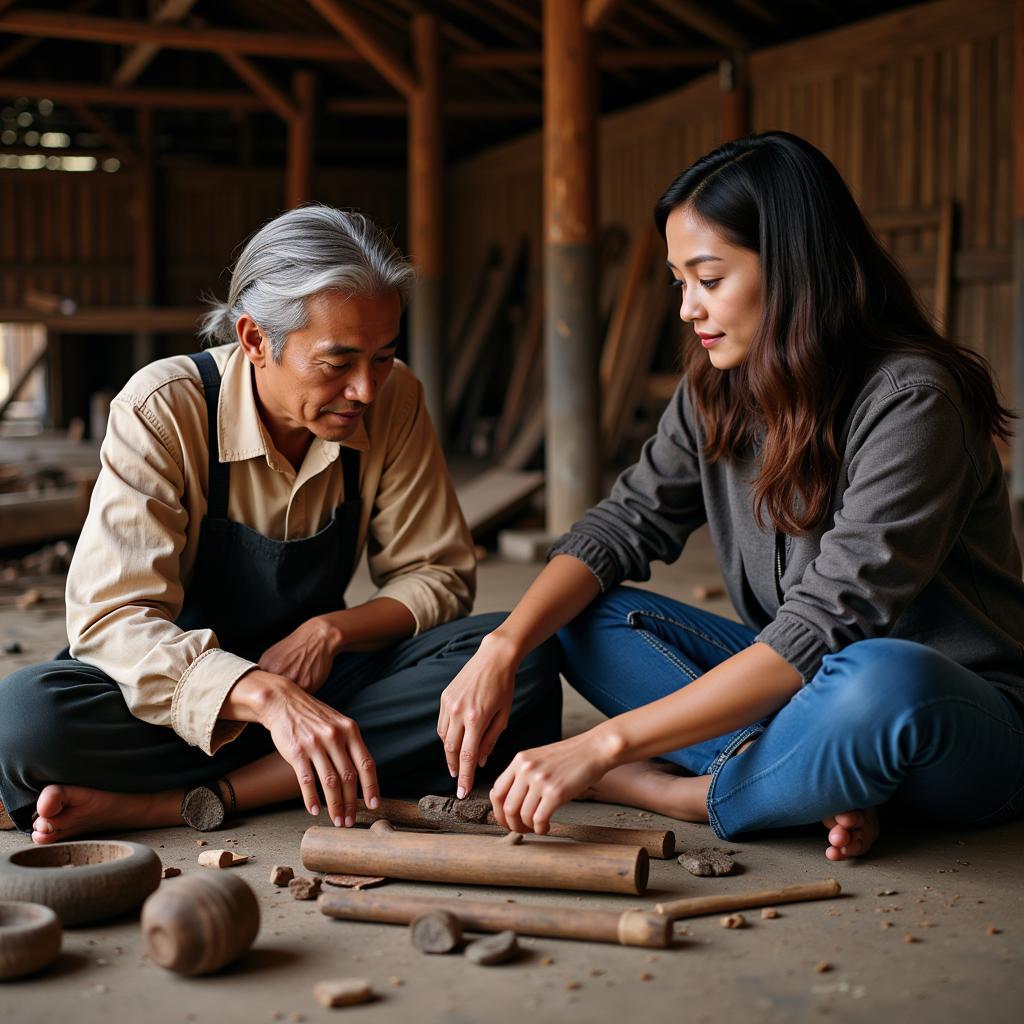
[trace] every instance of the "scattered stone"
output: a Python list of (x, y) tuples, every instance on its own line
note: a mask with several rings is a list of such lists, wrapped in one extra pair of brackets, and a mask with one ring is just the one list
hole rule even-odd
[(989, 925), (986, 930), (986, 933), (991, 936), (997, 935), (1002, 933), (1002, 929), (993, 925)]
[(294, 878), (294, 870), (290, 866), (282, 865), (274, 865), (271, 870), (270, 877), (270, 881), (274, 886), (285, 887)]
[(654, 979), (654, 975), (649, 972), (645, 972), (640, 973), (639, 977), (641, 981), (650, 981)]
[(880, 922), (880, 927), (884, 930), (893, 928), (893, 922), (888, 920), (884, 920)]
[(305, 1015), (297, 1011), (292, 1011), (289, 1015), (289, 1019), (297, 1024), (306, 1020)]
[(13, 655), (23, 653), (23, 649), (20, 643), (16, 641), (12, 641), (5, 644), (4, 649), (4, 654)]
[(375, 996), (369, 980), (356, 978), (321, 980), (313, 986), (313, 995), (322, 1006), (329, 1008), (352, 1005), (368, 1002)]
[(161, 874), (162, 879), (167, 879), (179, 876), (181, 875), (181, 871), (179, 868), (171, 866), (163, 866)]
[(552, 966), (555, 962), (553, 958), (549, 956), (546, 956), (540, 959), (540, 964), (544, 966)]
[(899, 891), (892, 889), (883, 889), (877, 892), (877, 896), (881, 897), (897, 895)]
[(495, 965), (507, 962), (515, 958), (520, 953), (516, 934), (512, 930), (502, 932), (470, 943), (465, 950), (465, 955), (470, 961), (479, 965)]
[(400, 987), (404, 985), (404, 980), (400, 977), (396, 976), (392, 976), (388, 978), (389, 984), (393, 987)]
[(287, 883), (290, 895), (296, 900), (313, 900), (320, 894), (321, 884), (321, 879), (317, 877), (295, 876)]
[(766, 920), (775, 919), (780, 916), (778, 910), (772, 907), (766, 907), (761, 909), (760, 915), (762, 919)]
[(230, 851), (222, 849), (205, 850), (199, 854), (198, 863), (201, 866), (222, 869), (231, 866), (234, 862), (234, 856)]
[(328, 874), (323, 877), (323, 882), (329, 885), (357, 890), (361, 890), (387, 884), (390, 879), (380, 876), (367, 876), (344, 874)]
[(197, 847), (204, 847), (208, 845), (208, 841), (201, 839), (194, 840)]
[(570, 981), (565, 984), (565, 989), (568, 991), (577, 990), (582, 988), (582, 983), (578, 981)]
[(909, 944), (918, 943), (922, 941), (920, 938), (910, 933), (908, 933), (903, 936), (903, 941)]
[(735, 869), (735, 861), (727, 851), (714, 847), (707, 847), (686, 852), (678, 857), (678, 862), (692, 875), (705, 877), (710, 876), (722, 876), (732, 874)]
[(734, 913), (720, 918), (720, 924), (723, 928), (732, 929), (741, 929), (747, 926), (746, 918), (742, 914)]
[(815, 971), (818, 973), (826, 973), (831, 971), (834, 969), (834, 965), (830, 962), (826, 961), (820, 961), (815, 967)]
[(599, 977), (604, 975), (605, 971), (602, 969), (594, 968), (589, 972), (591, 977)]
[(447, 911), (438, 910), (421, 915), (413, 920), (410, 925), (410, 939), (413, 946), (423, 953), (436, 954), (450, 953), (458, 947), (462, 938), (462, 924), (459, 918)]
[(692, 587), (692, 595), (697, 600), (712, 600), (724, 596), (725, 590), (723, 586), (716, 584), (705, 584)]

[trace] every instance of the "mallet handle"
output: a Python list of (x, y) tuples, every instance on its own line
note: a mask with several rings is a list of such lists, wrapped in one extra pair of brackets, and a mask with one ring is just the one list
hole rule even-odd
[(654, 911), (674, 920), (779, 904), (833, 898), (841, 894), (841, 886), (834, 878), (823, 881), (796, 885), (776, 889), (687, 898), (656, 904)]

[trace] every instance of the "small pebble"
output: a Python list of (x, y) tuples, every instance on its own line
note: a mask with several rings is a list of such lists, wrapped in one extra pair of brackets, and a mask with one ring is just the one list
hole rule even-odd
[(762, 919), (767, 920), (775, 919), (780, 916), (778, 910), (772, 907), (766, 907), (761, 909), (760, 915)]
[(20, 643), (15, 640), (4, 645), (4, 654), (13, 655), (22, 653), (23, 649)]
[(654, 975), (649, 972), (644, 971), (639, 976), (640, 980), (645, 981), (650, 981), (654, 979)]
[(515, 932), (511, 931), (502, 932), (470, 943), (465, 950), (465, 955), (470, 961), (479, 965), (489, 966), (507, 962), (515, 958), (519, 952), (519, 948)]
[(294, 877), (294, 871), (290, 866), (282, 865), (274, 865), (271, 870), (270, 877), (270, 882), (276, 886), (285, 887)]
[(195, 845), (199, 847), (204, 847), (208, 845), (207, 841), (203, 839), (195, 839)]
[(462, 924), (459, 918), (447, 911), (438, 910), (421, 915), (413, 920), (410, 925), (410, 940), (413, 946), (421, 952), (432, 954), (447, 954), (457, 948), (462, 939)]
[(293, 899), (302, 901), (315, 899), (320, 894), (321, 882), (320, 877), (295, 876), (287, 884), (288, 890)]
[(540, 959), (540, 964), (544, 966), (552, 966), (555, 962), (553, 958), (549, 956), (545, 956)]
[(993, 925), (989, 925), (986, 930), (987, 934), (991, 936), (1000, 934), (1002, 933), (1002, 929)]
[(372, 999), (374, 994), (370, 982), (365, 979), (355, 978), (326, 980), (318, 982), (313, 986), (313, 995), (320, 1004), (327, 1008), (360, 1004), (367, 1002)]
[(826, 973), (833, 970), (833, 963), (826, 961), (821, 961), (816, 965), (815, 970), (818, 973)]
[(577, 990), (582, 987), (582, 983), (578, 981), (570, 981), (565, 984), (565, 990)]
[(162, 868), (161, 877), (164, 879), (172, 878), (181, 875), (181, 871), (179, 868), (171, 866), (165, 866)]
[(720, 920), (720, 924), (723, 928), (732, 929), (740, 929), (746, 927), (746, 918), (740, 913), (723, 916)]
[(388, 978), (389, 984), (393, 987), (400, 987), (404, 985), (404, 980), (397, 976), (392, 976)]
[(678, 857), (678, 862), (692, 875), (704, 877), (729, 875), (734, 872), (736, 865), (734, 860), (727, 851), (714, 847), (706, 847), (684, 853)]
[(893, 928), (893, 923), (888, 920), (884, 920), (880, 922), (881, 929), (885, 930)]
[(917, 943), (921, 942), (921, 939), (913, 934), (908, 933), (903, 936), (903, 942), (910, 944)]

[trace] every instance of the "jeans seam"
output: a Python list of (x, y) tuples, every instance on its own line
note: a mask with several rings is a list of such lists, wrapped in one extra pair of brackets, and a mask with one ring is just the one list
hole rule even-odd
[(700, 639), (727, 654), (731, 655), (750, 646), (749, 640), (744, 646), (735, 650), (688, 624), (656, 611), (641, 609), (633, 609), (627, 613), (627, 624), (634, 629), (642, 628), (635, 625), (633, 619), (638, 616), (647, 616), (658, 621), (668, 623)]
[(654, 649), (664, 656), (668, 661), (689, 677), (690, 681), (696, 680), (700, 676), (677, 657), (655, 636), (646, 630), (633, 627), (638, 635)]

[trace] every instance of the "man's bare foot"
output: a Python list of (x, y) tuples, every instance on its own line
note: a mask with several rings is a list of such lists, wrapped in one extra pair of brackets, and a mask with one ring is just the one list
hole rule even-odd
[(649, 760), (645, 760), (620, 766), (611, 770), (581, 796), (581, 798), (642, 808), (681, 820), (704, 823), (708, 821), (706, 799), (711, 780), (710, 776), (691, 777), (678, 775), (671, 765)]
[(180, 812), (181, 791), (170, 791), (158, 794), (123, 794), (67, 785), (48, 785), (41, 791), (36, 804), (37, 816), (33, 824), (32, 842), (43, 844), (63, 841), (80, 834), (113, 829), (133, 829), (168, 826), (182, 823)]
[(880, 830), (878, 817), (874, 808), (867, 808), (858, 810), (843, 812), (823, 820), (823, 824), (830, 830), (828, 837), (830, 845), (826, 848), (825, 857), (832, 861), (839, 861), (863, 855), (868, 852), (877, 838)]

